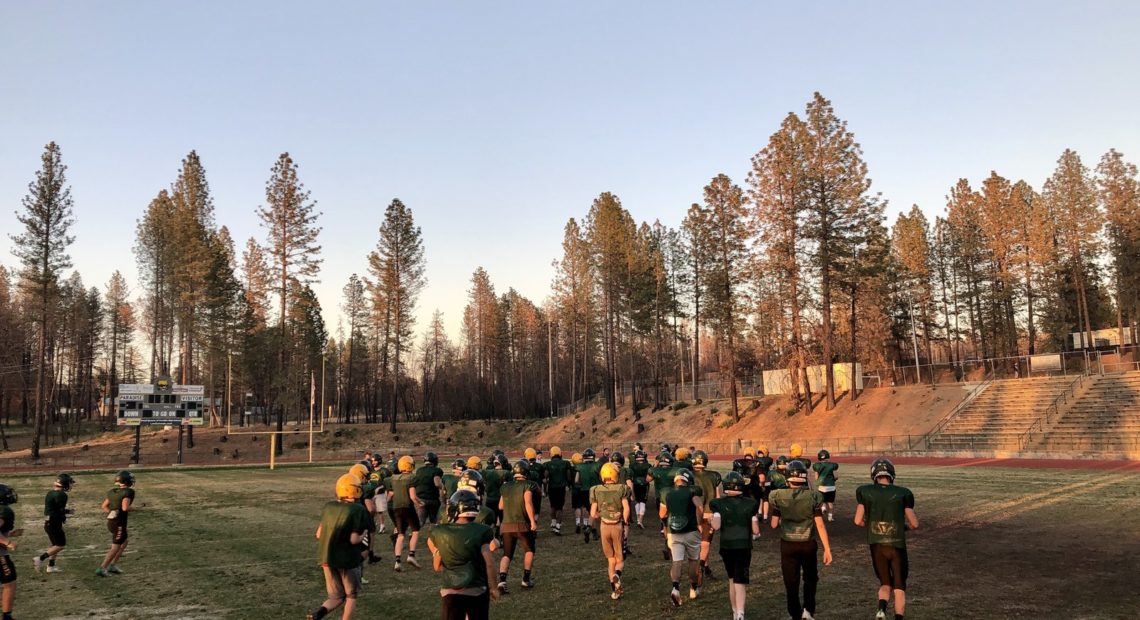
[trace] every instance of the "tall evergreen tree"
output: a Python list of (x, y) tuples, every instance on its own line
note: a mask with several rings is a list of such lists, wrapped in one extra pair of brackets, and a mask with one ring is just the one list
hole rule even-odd
[(734, 422), (740, 421), (737, 399), (736, 365), (737, 353), (736, 348), (738, 324), (740, 316), (739, 288), (746, 256), (747, 230), (746, 224), (747, 212), (745, 208), (743, 191), (726, 175), (720, 173), (704, 189), (708, 229), (707, 234), (714, 256), (709, 266), (707, 278), (709, 303), (707, 313), (710, 322), (717, 330), (719, 339), (725, 344), (728, 353), (726, 366), (729, 383), (729, 396)]
[(1097, 184), (1105, 215), (1108, 246), (1115, 282), (1118, 342), (1124, 344), (1124, 316), (1128, 317), (1127, 325), (1135, 325), (1140, 309), (1140, 218), (1140, 183), (1137, 178), (1137, 166), (1125, 160), (1123, 154), (1111, 148), (1102, 158), (1097, 168)]

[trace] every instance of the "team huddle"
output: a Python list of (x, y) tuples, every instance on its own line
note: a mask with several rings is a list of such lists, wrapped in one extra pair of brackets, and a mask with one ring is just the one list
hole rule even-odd
[[(698, 599), (705, 581), (715, 573), (708, 556), (717, 535), (734, 620), (743, 619), (753, 544), (765, 526), (777, 530), (789, 617), (795, 620), (814, 619), (820, 550), (825, 566), (833, 562), (827, 523), (834, 520), (839, 465), (822, 449), (813, 463), (795, 443), (787, 455), (772, 459), (766, 449), (748, 449), (724, 475), (711, 469), (706, 452), (665, 445), (652, 460), (638, 443), (627, 460), (623, 453), (587, 449), (564, 460), (560, 448), (551, 446), (549, 460), (542, 461), (531, 447), (514, 463), (499, 449), (485, 462), (479, 455), (453, 461), (450, 473), (441, 470), (437, 454), (428, 451), (418, 466), (414, 457), (370, 452), (336, 481), (336, 499), (323, 507), (316, 535), (328, 598), (306, 618), (319, 620), (343, 605), (343, 618), (351, 618), (364, 578), (364, 567), (382, 562), (376, 547), (377, 536), (389, 532), (395, 571), (421, 567), (416, 555), (423, 530), (433, 569), (440, 574), (443, 620), (479, 620), (489, 618), (491, 601), (510, 593), (510, 568), (517, 550), (522, 550), (521, 589), (535, 588), (534, 567), (542, 499), (547, 499), (551, 513), (550, 533), (561, 537), (567, 495), (578, 535), (601, 544), (611, 599), (620, 599), (626, 589), (622, 580), (632, 528), (645, 529), (645, 515), (655, 503), (664, 559), (669, 563), (669, 603), (683, 606), (682, 581), (688, 574), (688, 599)], [(871, 482), (856, 489), (855, 524), (866, 527), (873, 569), (879, 583), (875, 619), (884, 620), (893, 594), (895, 620), (904, 619), (908, 566), (905, 532), (919, 527), (911, 491), (895, 484), (895, 467), (883, 457), (871, 464)]]

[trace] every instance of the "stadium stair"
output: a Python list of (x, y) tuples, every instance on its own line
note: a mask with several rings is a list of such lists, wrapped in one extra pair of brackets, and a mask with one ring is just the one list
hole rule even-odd
[(996, 380), (967, 405), (935, 435), (929, 438), (927, 445), (929, 450), (941, 452), (1018, 450), (1020, 437), (1030, 428), (1057, 397), (1068, 389), (1075, 377), (1058, 376), (1020, 379)]
[(1048, 427), (1034, 450), (1044, 452), (1063, 452), (1095, 455), (1136, 456), (1140, 451), (1140, 372), (1126, 372), (1106, 374), (1096, 378), (1083, 394)]

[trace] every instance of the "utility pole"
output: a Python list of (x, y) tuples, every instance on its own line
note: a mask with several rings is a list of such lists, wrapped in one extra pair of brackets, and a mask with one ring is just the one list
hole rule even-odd
[(555, 417), (555, 401), (553, 383), (553, 366), (552, 343), (552, 323), (551, 318), (548, 314), (547, 320), (548, 330), (548, 380), (550, 400), (550, 417)]

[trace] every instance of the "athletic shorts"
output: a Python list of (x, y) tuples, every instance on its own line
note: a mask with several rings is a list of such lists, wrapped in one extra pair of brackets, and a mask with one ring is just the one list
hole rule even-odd
[(534, 553), (536, 548), (536, 532), (528, 530), (517, 532), (502, 532), (501, 534), (503, 541), (503, 556), (508, 558), (513, 559), (514, 553), (516, 546), (521, 546), (524, 552), (529, 552)]
[(15, 582), (17, 578), (16, 567), (10, 555), (4, 554), (6, 555), (0, 556), (0, 584), (6, 584)]
[(672, 561), (677, 562), (686, 560), (695, 561), (699, 560), (700, 556), (701, 542), (701, 533), (698, 531), (679, 533), (667, 532), (667, 543), (671, 552)]
[(905, 591), (907, 583), (909, 568), (907, 552), (906, 548), (898, 548), (888, 544), (871, 544), (870, 549), (874, 571), (882, 586), (889, 586), (895, 589)]
[(442, 620), (487, 620), (489, 616), (490, 597), (489, 592), (485, 591), (479, 595), (448, 594), (442, 597)]
[(359, 567), (349, 569), (335, 568), (323, 565), (327, 595), (332, 599), (355, 599), (360, 589), (361, 581), (361, 568)]
[(387, 494), (378, 494), (374, 499), (374, 504), (376, 508), (377, 514), (379, 514), (387, 511), (388, 507), (388, 503)]
[(49, 539), (51, 546), (65, 547), (67, 543), (62, 521), (49, 521), (44, 523), (44, 529)]
[(550, 506), (552, 510), (561, 511), (564, 507), (565, 503), (566, 487), (551, 487), (548, 489)]
[(107, 527), (112, 535), (112, 544), (119, 545), (125, 544), (128, 539), (127, 519), (121, 517), (107, 520)]
[(635, 484), (633, 487), (634, 503), (646, 503), (648, 494), (648, 485), (640, 485)]
[(620, 562), (624, 561), (623, 548), (623, 539), (624, 527), (620, 522), (613, 524), (602, 522), (600, 526), (600, 540), (604, 556), (608, 559), (613, 558)]
[(821, 492), (825, 503), (835, 503), (836, 493), (835, 489), (830, 491), (825, 491)]
[(588, 490), (574, 489), (572, 492), (571, 502), (572, 500), (572, 508), (576, 509), (583, 508), (589, 508), (590, 504), (589, 499), (589, 494)]
[(746, 548), (744, 549), (721, 549), (720, 553), (728, 579), (737, 584), (749, 585), (750, 565), (752, 554), (752, 548)]
[(394, 534), (400, 534), (404, 533), (409, 529), (413, 532), (418, 532), (421, 527), (421, 522), (416, 510), (410, 507), (403, 507), (394, 509), (393, 519), (395, 526)]
[(440, 502), (434, 501), (432, 502), (424, 502), (423, 508), (417, 508), (417, 514), (421, 526), (425, 525), (438, 523), (439, 510), (441, 505)]

